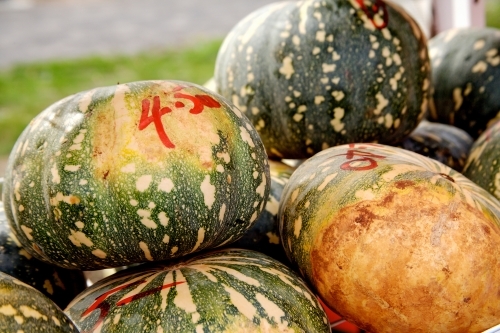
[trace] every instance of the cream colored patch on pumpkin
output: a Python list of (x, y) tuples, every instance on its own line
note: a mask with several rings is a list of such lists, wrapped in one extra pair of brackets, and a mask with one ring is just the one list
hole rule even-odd
[(266, 211), (267, 211), (274, 216), (275, 216), (278, 214), (279, 206), (279, 202), (275, 197), (270, 195), (265, 207)]
[(283, 74), (284, 75), (286, 79), (290, 79), (293, 74), (295, 73), (293, 65), (293, 61), (291, 57), (289, 56), (285, 56), (287, 57), (284, 57), (282, 65), (279, 69), (279, 73)]
[(76, 231), (72, 229), (70, 229), (71, 234), (68, 237), (73, 244), (78, 247), (82, 247), (82, 244), (88, 246), (86, 247), (90, 247), (93, 246), (93, 242), (82, 232), (80, 231)]
[(95, 256), (101, 259), (103, 259), (108, 255), (105, 252), (100, 249), (95, 249), (97, 250), (93, 250), (92, 253)]
[(153, 261), (153, 257), (152, 257), (149, 249), (147, 244), (145, 242), (141, 241), (140, 243), (139, 241), (139, 246), (142, 251), (143, 251), (145, 258), (149, 261)]
[(17, 314), (17, 311), (12, 305), (8, 304), (6, 305), (4, 305), (0, 306), (0, 314), (2, 314), (8, 316), (13, 316)]
[(43, 288), (51, 295), (53, 295), (54, 289), (50, 281), (51, 280), (45, 279), (47, 280), (44, 280)]
[(216, 190), (215, 186), (210, 183), (210, 176), (206, 175), (203, 181), (200, 186), (200, 189), (204, 197), (204, 202), (206, 206), (210, 209), (211, 209), (213, 204), (215, 201), (215, 194)]
[(302, 217), (300, 216), (295, 220), (294, 225), (294, 234), (296, 238), (299, 238), (302, 227)]
[(91, 104), (93, 95), (95, 91), (94, 89), (88, 91), (83, 94), (78, 102), (78, 107), (79, 111), (85, 114), (87, 112), (90, 105)]
[(152, 175), (144, 175), (140, 177), (139, 177), (136, 182), (136, 188), (139, 192), (143, 192), (147, 190), (149, 187), (152, 181)]
[(486, 62), (482, 61), (478, 61), (472, 68), (472, 73), (482, 73), (486, 72), (487, 68), (488, 68), (488, 64)]
[[(173, 301), (173, 302), (179, 309), (183, 310), (187, 313), (190, 313), (192, 316), (193, 323), (196, 323), (199, 319), (200, 315), (197, 311), (197, 308), (194, 302), (188, 283), (182, 283), (177, 285), (176, 284), (176, 289), (177, 293)], [(180, 270), (176, 270), (176, 276), (178, 282), (183, 281), (187, 281)]]
[(191, 251), (191, 252), (195, 252), (203, 242), (205, 237), (205, 228), (202, 227), (198, 229), (197, 237), (197, 241), (195, 245)]
[(49, 320), (48, 319), (47, 316), (44, 315), (38, 311), (26, 305), (21, 305), (19, 308), (20, 312), (27, 318), (41, 319), (45, 321)]
[(145, 226), (150, 229), (156, 229), (157, 227), (156, 223), (152, 220), (150, 218), (151, 216), (151, 212), (148, 210), (142, 209), (138, 209), (137, 212), (137, 214), (141, 217), (140, 222)]
[(374, 111), (372, 112), (376, 115), (382, 114), (381, 113), (385, 107), (389, 105), (389, 100), (387, 100), (381, 92), (378, 92), (375, 96), (377, 100), (377, 105)]
[(33, 240), (33, 236), (31, 234), (33, 231), (34, 230), (24, 225), (21, 225), (21, 228), (23, 231), (28, 240), (32, 241)]

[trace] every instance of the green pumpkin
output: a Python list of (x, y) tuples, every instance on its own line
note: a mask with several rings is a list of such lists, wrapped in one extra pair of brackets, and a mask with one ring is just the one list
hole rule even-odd
[(45, 263), (35, 258), (22, 248), (19, 242), (12, 232), (5, 216), (3, 202), (0, 201), (0, 271), (5, 273), (33, 287), (41, 292), (55, 303), (61, 308), (65, 308), (72, 299), (87, 287), (83, 271), (64, 269), (58, 266)]
[(479, 332), (500, 323), (500, 299), (497, 293), (500, 289), (500, 202), (490, 194), (456, 171), (430, 158), (399, 148), (375, 144), (349, 144), (327, 149), (310, 158), (296, 169), (283, 189), (279, 215), (281, 236), (287, 255), (326, 304), (345, 319), (370, 332)]
[(420, 154), (436, 160), (460, 172), (462, 171), (467, 159), (474, 140), (467, 132), (452, 125), (433, 122), (423, 120), (411, 134), (397, 146)]
[(284, 186), (293, 173), (295, 168), (281, 162), (269, 160), (271, 180), (270, 194), (263, 213), (259, 217), (254, 225), (239, 239), (235, 242), (228, 245), (228, 246), (253, 250), (261, 252), (289, 266), (289, 262), (283, 248), (279, 235), (278, 213), (279, 205)]
[(326, 314), (315, 296), (295, 273), (279, 262), (259, 252), (240, 249), (226, 249), (200, 255), (177, 262), (148, 264), (120, 272), (94, 284), (76, 298), (64, 311), (73, 319), (82, 332), (120, 333), (203, 332), (249, 333), (254, 332), (330, 332)]
[(309, 0), (276, 2), (256, 10), (238, 23), (226, 37), (218, 53), (214, 77), (217, 90), (247, 115), (259, 133), (271, 159), (305, 159), (326, 148), (344, 143), (376, 141), (391, 144), (398, 143), (414, 129), (427, 111), (430, 88), (430, 66), (425, 37), (413, 19), (399, 7), (377, 0), (370, 1), (352, 0)]
[(495, 28), (484, 28), (470, 27), (445, 31), (430, 39), (428, 44), (431, 61), (432, 75), (432, 81), (434, 89), (433, 96), (435, 109), (431, 109), (429, 116), (430, 120), (453, 125), (466, 131), (475, 139), (487, 128), (488, 124), (500, 116), (500, 95), (497, 90), (500, 85), (500, 30)]
[(500, 177), (499, 173), (500, 151), (500, 122), (496, 122), (480, 135), (478, 139), (474, 142), (467, 159), (466, 164), (463, 170), (463, 174), (468, 178), (486, 190), (498, 199), (500, 199)]
[(0, 331), (7, 333), (33, 333), (37, 332), (44, 333), (79, 333), (79, 331), (72, 322), (58, 306), (38, 290), (3, 272), (0, 272)]
[(255, 222), (263, 210), (269, 194), (270, 182), (268, 159), (258, 134), (245, 116), (221, 97), (198, 85), (176, 81), (142, 81), (93, 89), (70, 96), (50, 106), (36, 117), (20, 136), (9, 158), (4, 187), (5, 212), (14, 232), (23, 246), (35, 257), (60, 266), (88, 270), (129, 265), (134, 263), (171, 259), (233, 241), (242, 236)]

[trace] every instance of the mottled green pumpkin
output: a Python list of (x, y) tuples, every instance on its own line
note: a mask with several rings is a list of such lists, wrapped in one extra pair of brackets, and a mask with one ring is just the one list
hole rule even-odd
[(61, 308), (65, 308), (72, 299), (87, 287), (83, 271), (65, 269), (55, 265), (48, 264), (37, 259), (30, 255), (26, 250), (22, 248), (19, 242), (12, 232), (5, 216), (3, 204), (0, 200), (0, 271), (5, 273), (33, 287), (41, 292)]
[(480, 135), (478, 139), (474, 142), (467, 159), (466, 164), (463, 170), (463, 174), (471, 180), (492, 194), (498, 199), (500, 199), (500, 122), (496, 122)]
[(289, 262), (283, 248), (279, 235), (279, 227), (278, 214), (279, 204), (284, 186), (295, 169), (295, 168), (281, 162), (269, 160), (271, 180), (270, 193), (263, 213), (259, 217), (254, 225), (238, 240), (228, 246), (248, 249), (258, 251), (268, 255), (277, 260), (288, 265)]
[(452, 125), (433, 122), (422, 120), (413, 132), (397, 146), (420, 154), (436, 160), (460, 172), (462, 171), (467, 159), (474, 140), (467, 132)]
[(4, 198), (6, 214), (19, 241), (34, 257), (65, 267), (89, 270), (110, 267), (126, 266), (134, 263), (169, 259), (234, 241), (253, 225), (263, 210), (269, 194), (270, 180), (268, 161), (261, 140), (246, 116), (220, 96), (198, 85), (176, 81), (142, 81), (93, 89), (70, 96), (50, 106), (32, 121), (19, 138), (9, 158), (5, 179)]
[(330, 148), (317, 154), (299, 166), (290, 178), (283, 191), (279, 214), (281, 238), (289, 258), (294, 263), (329, 307), (349, 321), (370, 332), (479, 332), (500, 323), (500, 255), (500, 202), (486, 191), (456, 171), (430, 158), (399, 148), (375, 144), (351, 144)]
[(0, 332), (11, 333), (79, 333), (79, 331), (73, 323), (58, 306), (38, 290), (3, 272), (0, 272)]
[(279, 262), (259, 252), (241, 249), (224, 249), (177, 262), (148, 264), (120, 272), (94, 284), (76, 298), (65, 311), (74, 321), (82, 332), (120, 333), (207, 332), (247, 333), (256, 332), (301, 332), (305, 333), (330, 332), (326, 314), (315, 296), (304, 283), (299, 276)]
[(354, 0), (309, 0), (276, 2), (256, 10), (238, 23), (226, 37), (218, 53), (214, 77), (216, 89), (247, 115), (259, 133), (270, 158), (300, 159), (307, 158), (328, 147), (351, 142), (382, 142), (390, 144), (398, 143), (415, 128), (426, 112), (430, 93), (430, 68), (426, 40), (417, 24), (407, 13), (395, 5), (377, 0), (368, 1)]
[(430, 120), (453, 125), (466, 131), (475, 139), (487, 128), (488, 123), (500, 117), (500, 95), (497, 90), (500, 85), (500, 29), (488, 27), (484, 28), (470, 27), (445, 31), (430, 39), (428, 44), (431, 61), (432, 79), (434, 89), (433, 96), (435, 107), (429, 114)]

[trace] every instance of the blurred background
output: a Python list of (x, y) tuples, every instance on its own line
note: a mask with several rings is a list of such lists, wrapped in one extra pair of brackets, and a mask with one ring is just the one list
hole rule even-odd
[[(71, 94), (96, 87), (139, 80), (156, 79), (176, 79), (202, 84), (212, 77), (216, 55), (223, 38), (237, 22), (254, 10), (275, 1), (269, 0), (169, 0), (0, 0), (0, 178), (4, 173), (6, 160), (16, 139), (30, 120), (49, 105)], [(395, 0), (407, 8), (421, 25), (428, 36), (432, 34), (431, 6), (432, 0)], [(500, 0), (483, 0), (485, 25), (500, 28)], [(463, 0), (433, 0), (446, 8), (446, 2)]]

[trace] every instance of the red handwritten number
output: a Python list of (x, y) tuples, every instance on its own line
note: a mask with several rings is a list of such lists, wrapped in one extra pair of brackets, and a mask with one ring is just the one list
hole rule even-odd
[[(173, 111), (168, 105), (162, 108), (160, 104), (160, 96), (154, 96), (152, 107), (149, 99), (142, 99), (142, 110), (140, 120), (138, 126), (139, 130), (143, 130), (153, 123), (156, 131), (162, 143), (168, 148), (175, 148), (175, 144), (171, 141), (166, 132), (162, 120), (162, 116)], [(188, 111), (192, 114), (198, 114), (202, 112), (205, 107), (213, 108), (217, 108), (221, 106), (220, 103), (208, 95), (188, 95), (177, 91), (180, 89), (175, 89), (174, 98), (186, 99), (192, 102), (194, 106)], [(182, 108), (186, 105), (180, 101), (176, 101), (173, 107), (177, 109)]]
[[(364, 171), (374, 169), (379, 165), (375, 159), (385, 159), (385, 156), (374, 154), (366, 151), (358, 150), (359, 149), (364, 149), (367, 147), (360, 146), (356, 150), (354, 144), (349, 144), (350, 149), (344, 154), (334, 155), (337, 156), (345, 155), (347, 160), (351, 160), (341, 164), (340, 168), (343, 170), (358, 171)], [(353, 165), (354, 162), (367, 162), (370, 164), (359, 166)], [(355, 157), (360, 157), (356, 159), (352, 159)]]
[[(364, 0), (357, 0), (357, 2), (361, 8), (371, 21), (377, 29), (382, 29), (386, 27), (387, 27), (389, 18), (388, 16), (388, 12), (386, 6), (386, 4), (381, 0), (375, 0), (375, 3), (369, 8), (365, 5)], [(381, 8), (383, 13), (382, 19), (382, 23), (377, 23), (374, 18), (376, 13), (378, 13)]]
[[(107, 301), (107, 297), (121, 290), (135, 285), (139, 285), (146, 282), (146, 280), (136, 281), (136, 282), (120, 286), (108, 291), (96, 298), (93, 304), (83, 312), (82, 317), (84, 317), (88, 315), (95, 310), (98, 309), (100, 310), (99, 316), (93, 327), (89, 330), (83, 333), (93, 332), (104, 320), (107, 316), (110, 309), (110, 305)], [(167, 289), (180, 284), (185, 283), (185, 281), (181, 281), (179, 282), (175, 282), (163, 285), (159, 287), (148, 290), (134, 295), (121, 300), (116, 303), (116, 306), (123, 306), (128, 304), (134, 301), (158, 292), (164, 289)]]

